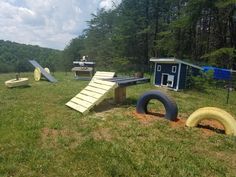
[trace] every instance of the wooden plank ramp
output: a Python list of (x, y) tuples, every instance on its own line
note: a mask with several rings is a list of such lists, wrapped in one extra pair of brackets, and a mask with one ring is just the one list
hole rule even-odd
[(97, 71), (94, 75), (92, 79), (92, 80), (95, 79), (110, 79), (114, 77), (115, 76), (115, 72), (111, 72)]
[[(90, 109), (91, 109), (96, 105), (97, 105), (102, 101), (103, 101), (107, 93), (113, 89), (114, 89), (119, 86), (114, 82), (100, 80), (101, 78), (105, 78), (105, 79), (114, 77), (115, 73), (109, 72), (96, 72), (96, 74), (94, 76), (97, 74), (98, 78), (97, 77), (93, 78), (89, 84), (79, 93), (68, 102), (65, 104), (69, 107), (84, 114), (88, 113)], [(107, 73), (107, 75), (104, 74)], [(103, 75), (104, 77), (101, 76)]]

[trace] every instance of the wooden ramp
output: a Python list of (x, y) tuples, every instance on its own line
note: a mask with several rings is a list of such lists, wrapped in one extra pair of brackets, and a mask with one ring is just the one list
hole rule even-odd
[(105, 97), (108, 92), (118, 86), (117, 83), (114, 82), (99, 80), (104, 78), (107, 79), (112, 78), (115, 74), (116, 73), (108, 72), (96, 72), (92, 80), (88, 85), (87, 87), (86, 87), (78, 94), (68, 102), (65, 104), (71, 108), (76, 110), (84, 114), (88, 113), (88, 111), (96, 105), (98, 105)]
[(94, 75), (92, 79), (92, 80), (95, 79), (111, 79), (115, 76), (115, 72), (107, 72), (97, 71)]

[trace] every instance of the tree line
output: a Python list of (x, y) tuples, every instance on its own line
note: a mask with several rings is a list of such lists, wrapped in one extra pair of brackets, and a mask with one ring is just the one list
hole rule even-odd
[(115, 7), (111, 10), (100, 9), (96, 14), (92, 14), (92, 18), (87, 22), (88, 26), (81, 35), (71, 40), (69, 44), (61, 51), (29, 45), (19, 44), (13, 42), (0, 40), (0, 73), (5, 72), (20, 72), (33, 70), (27, 60), (30, 59), (37, 59), (39, 63), (50, 68), (52, 70), (57, 70), (70, 71), (74, 61), (88, 55), (90, 59), (96, 62), (97, 68), (107, 70), (116, 70), (121, 72), (132, 71), (147, 71), (150, 65), (149, 60), (152, 57), (174, 57), (185, 60), (201, 65), (211, 65), (220, 67), (236, 69), (236, 0), (123, 0), (119, 5), (114, 4)]
[(0, 40), (0, 73), (11, 72), (22, 72), (31, 71), (34, 69), (28, 61), (30, 59), (34, 59), (38, 61), (42, 66), (49, 67), (52, 71), (56, 69), (58, 60), (59, 59), (61, 55), (61, 51), (56, 50), (52, 49), (44, 48), (37, 46), (21, 44), (13, 42), (8, 41)]
[(113, 9), (108, 11), (103, 9), (99, 10), (97, 14), (92, 14), (92, 18), (88, 23), (88, 28), (84, 30), (83, 34), (72, 40), (68, 46), (63, 51), (64, 62), (70, 62), (85, 55), (97, 62), (98, 67), (109, 69), (115, 69), (123, 71), (130, 70), (145, 70), (149, 64), (150, 57), (175, 57), (180, 59), (187, 60), (201, 65), (203, 64), (236, 69), (236, 0), (124, 0)]

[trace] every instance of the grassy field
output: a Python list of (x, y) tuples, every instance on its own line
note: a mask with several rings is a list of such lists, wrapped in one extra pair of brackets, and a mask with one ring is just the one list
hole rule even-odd
[[(105, 101), (85, 116), (65, 106), (66, 102), (79, 92), (89, 82), (74, 80), (72, 74), (55, 73), (55, 77), (60, 81), (56, 84), (52, 84), (46, 81), (34, 82), (31, 73), (25, 73), (20, 76), (30, 78), (30, 87), (9, 89), (4, 86), (4, 81), (14, 78), (14, 74), (0, 74), (0, 125), (0, 176), (30, 176), (34, 177), (53, 176), (136, 176), (232, 176), (236, 176), (236, 137), (229, 136), (213, 132), (207, 135), (205, 130), (198, 128), (190, 129), (178, 123), (171, 123), (166, 120), (158, 118), (151, 121), (144, 121), (138, 118), (135, 113), (135, 105), (138, 98), (142, 93), (151, 89), (159, 89), (150, 84), (137, 85), (127, 88), (127, 101), (120, 105), (114, 104), (112, 98), (114, 93), (110, 93)], [(195, 91), (176, 92), (163, 90), (175, 99), (179, 108), (179, 117), (184, 121), (192, 112), (201, 107), (208, 106), (216, 106), (224, 109), (236, 117), (236, 92), (231, 92), (229, 105), (226, 104), (226, 90), (212, 88), (203, 93)], [(151, 102), (151, 109), (162, 111), (162, 106), (156, 102)]]

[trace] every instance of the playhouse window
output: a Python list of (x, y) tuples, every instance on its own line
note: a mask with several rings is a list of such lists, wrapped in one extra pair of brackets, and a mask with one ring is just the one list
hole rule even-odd
[(176, 66), (172, 66), (172, 73), (176, 73), (177, 67)]
[(161, 71), (161, 65), (157, 65), (157, 71)]

